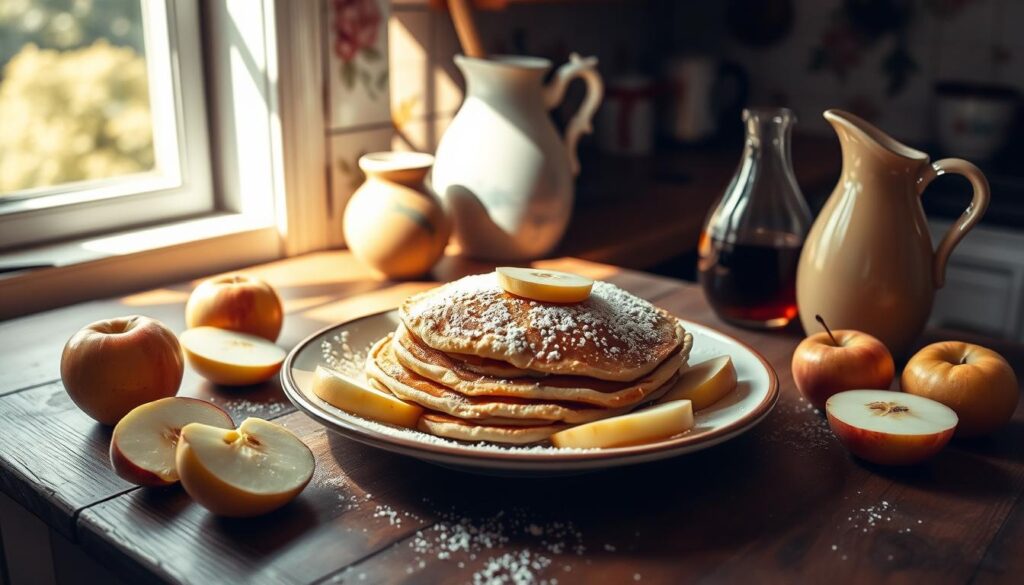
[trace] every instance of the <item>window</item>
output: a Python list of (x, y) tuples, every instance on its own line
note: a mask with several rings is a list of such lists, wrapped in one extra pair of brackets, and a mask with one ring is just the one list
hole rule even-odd
[(197, 0), (5, 0), (0, 3), (0, 250), (213, 211), (214, 205), (200, 44)]
[[(61, 47), (41, 37), (35, 41), (36, 51), (75, 51), (95, 45), (131, 48), (121, 54), (145, 65), (149, 115), (142, 115), (146, 100), (137, 98), (134, 138), (151, 135), (152, 163), (140, 156), (133, 167), (108, 165), (92, 176), (37, 173), (51, 178), (38, 186), (4, 190), (0, 197), (0, 320), (73, 302), (114, 295), (327, 247), (329, 230), (338, 224), (327, 204), (321, 52), (322, 3), (257, 0), (0, 0), (0, 27), (21, 26), (26, 16), (34, 22), (89, 22), (87, 9), (104, 11), (96, 19), (103, 32), (93, 38), (84, 33), (73, 43)], [(0, 28), (0, 54), (9, 61), (30, 41), (9, 34), (10, 28)], [(0, 109), (0, 135), (19, 122)], [(146, 140), (137, 140), (135, 153), (146, 153)], [(45, 10), (42, 19), (32, 14), (34, 9)], [(109, 23), (123, 17), (115, 29)]]

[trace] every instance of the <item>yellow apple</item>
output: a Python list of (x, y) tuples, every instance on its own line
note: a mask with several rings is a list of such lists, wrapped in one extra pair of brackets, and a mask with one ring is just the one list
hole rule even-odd
[(181, 344), (192, 368), (209, 381), (222, 385), (235, 386), (256, 384), (267, 380), (277, 374), (286, 355), (284, 350), (261, 337), (210, 327), (201, 327), (184, 331), (180, 337)]
[(1001, 355), (984, 347), (962, 342), (948, 341), (932, 344), (922, 349), (909, 360), (901, 376), (901, 386), (904, 392), (926, 397), (942, 403), (954, 410), (960, 418), (956, 436), (970, 437), (988, 434), (1005, 425), (1013, 415), (1019, 399), (1019, 387), (1013, 369)]
[(196, 422), (227, 429), (235, 428), (228, 413), (211, 403), (198, 399), (183, 397), (168, 397), (138, 406), (123, 417), (115, 427), (111, 439), (109, 453), (112, 467), (117, 475), (132, 483), (147, 486), (161, 486), (176, 483), (178, 479), (175, 463), (175, 452), (181, 429), (187, 424)]
[(737, 374), (729, 356), (718, 356), (692, 366), (682, 372), (679, 379), (670, 391), (657, 402), (662, 403), (678, 400), (690, 400), (696, 412), (712, 405), (734, 390), (737, 385)]
[(106, 425), (113, 425), (135, 407), (154, 400), (175, 395), (181, 383), (184, 365), (181, 348), (173, 332), (157, 320), (136, 315), (95, 322), (75, 333), (65, 345), (61, 358), (61, 377), (68, 395), (81, 410), (94, 419)]
[(562, 448), (607, 448), (646, 443), (667, 438), (691, 429), (694, 424), (692, 404), (689, 400), (679, 400), (653, 406), (627, 414), (583, 424), (554, 434), (549, 438), (555, 446)]
[(211, 278), (198, 285), (191, 294), (186, 305), (186, 324), (188, 328), (210, 326), (258, 336), (274, 342), (280, 333), (284, 315), (281, 301), (273, 287), (256, 277), (244, 274), (231, 274)]
[(391, 395), (354, 381), (343, 375), (319, 365), (315, 372), (313, 391), (318, 397), (335, 407), (345, 411), (368, 419), (404, 427), (415, 428), (423, 410), (420, 406), (405, 402)]
[(188, 424), (182, 429), (176, 452), (176, 467), (183, 488), (195, 501), (217, 515), (231, 517), (247, 517), (261, 515), (281, 507), (296, 497), (310, 481), (315, 468), (315, 459), (309, 448), (293, 434), (282, 426), (257, 418), (248, 418), (236, 429), (228, 429), (197, 423)]

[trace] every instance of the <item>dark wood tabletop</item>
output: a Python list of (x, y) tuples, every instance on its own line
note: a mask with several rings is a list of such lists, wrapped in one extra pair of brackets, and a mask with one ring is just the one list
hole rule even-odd
[[(237, 421), (251, 415), (274, 420), (294, 431), (315, 453), (318, 470), (298, 500), (264, 518), (221, 520), (191, 501), (180, 488), (136, 488), (115, 476), (106, 461), (110, 432), (77, 410), (65, 393), (57, 374), (61, 347), (74, 331), (93, 320), (137, 312), (158, 318), (176, 331), (184, 330), (184, 305), (193, 282), (114, 299), (92, 302), (0, 323), (0, 535), (7, 554), (0, 575), (11, 582), (108, 583), (473, 583), (512, 574), (546, 583), (810, 582), (913, 582), (917, 583), (1022, 582), (1024, 564), (1024, 402), (1007, 428), (983, 440), (956, 441), (935, 459), (915, 468), (882, 468), (852, 459), (833, 437), (824, 418), (798, 396), (788, 368), (799, 332), (766, 333), (734, 328), (717, 319), (693, 284), (567, 257), (540, 263), (614, 282), (681, 317), (719, 329), (752, 345), (775, 367), (781, 383), (781, 397), (774, 411), (756, 429), (714, 448), (662, 462), (562, 478), (505, 478), (465, 474), (367, 447), (326, 430), (288, 404), (276, 379), (253, 388), (231, 389), (212, 386), (187, 368), (180, 394), (208, 399), (226, 408)], [(317, 328), (387, 308), (435, 282), (392, 283), (375, 280), (345, 252), (323, 252), (248, 269), (277, 286), (288, 313), (279, 344), (288, 349)], [(920, 342), (957, 338), (979, 342), (1003, 353), (1024, 380), (1024, 346), (950, 331), (929, 331)], [(440, 281), (490, 267), (446, 259), (433, 274)]]

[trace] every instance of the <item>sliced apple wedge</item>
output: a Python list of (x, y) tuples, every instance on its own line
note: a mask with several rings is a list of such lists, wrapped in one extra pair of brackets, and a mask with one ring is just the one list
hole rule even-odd
[(498, 267), (496, 271), (500, 285), (506, 292), (535, 301), (561, 303), (569, 303), (582, 302), (589, 297), (593, 284), (593, 280), (576, 274), (558, 271), (528, 268), (512, 267)]
[(249, 385), (259, 383), (271, 378), (278, 372), (286, 354), (284, 350), (263, 338), (252, 335), (211, 327), (205, 326), (190, 329), (182, 333), (179, 338), (189, 363), (199, 374), (208, 380), (217, 384), (232, 386)]
[(729, 356), (719, 356), (694, 365), (682, 372), (678, 381), (668, 393), (657, 402), (663, 403), (679, 400), (691, 400), (694, 411), (699, 411), (712, 405), (736, 388), (737, 384), (737, 374)]
[(694, 424), (692, 404), (689, 400), (679, 400), (650, 407), (628, 414), (596, 421), (578, 426), (553, 434), (550, 439), (555, 446), (563, 448), (607, 448), (646, 443), (670, 437), (691, 429)]
[(414, 429), (423, 411), (421, 407), (401, 400), (393, 396), (357, 382), (339, 373), (319, 365), (316, 370), (313, 391), (318, 397), (335, 407), (355, 415), (381, 422)]
[(199, 423), (187, 424), (182, 430), (176, 453), (176, 463), (182, 486), (194, 500), (217, 515), (232, 517), (248, 517), (264, 514), (283, 506), (297, 496), (309, 482), (314, 472), (315, 460), (311, 451), (302, 441), (282, 426), (257, 418), (248, 418), (236, 429), (225, 429)]
[(199, 399), (180, 397), (168, 397), (141, 405), (128, 412), (115, 426), (110, 443), (109, 454), (112, 467), (117, 475), (134, 484), (146, 486), (162, 486), (176, 483), (178, 479), (175, 463), (175, 453), (181, 429), (189, 423), (200, 423), (220, 428), (231, 429), (235, 427), (229, 415), (217, 406)]

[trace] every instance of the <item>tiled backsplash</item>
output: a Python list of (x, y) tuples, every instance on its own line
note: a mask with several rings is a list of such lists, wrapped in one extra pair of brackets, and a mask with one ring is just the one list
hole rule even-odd
[[(855, 5), (842, 0), (797, 0), (762, 4), (793, 7), (790, 27), (775, 44), (755, 48), (738, 41), (728, 7), (744, 6), (744, 1), (701, 3), (666, 0), (625, 0), (618, 2), (569, 2), (514, 4), (499, 12), (479, 11), (475, 15), (487, 49), (493, 53), (540, 55), (561, 64), (571, 51), (600, 57), (602, 73), (608, 78), (628, 68), (656, 75), (668, 58), (678, 54), (709, 53), (740, 63), (750, 74), (752, 104), (785, 104), (797, 110), (800, 130), (832, 135), (820, 113), (830, 107), (846, 108), (862, 114), (895, 136), (918, 146), (931, 142), (935, 82), (951, 80), (1009, 84), (1024, 91), (1024, 0), (892, 0), (871, 5), (874, 19), (885, 5), (911, 7), (907, 26), (895, 26), (884, 18), (851, 28), (843, 6)], [(326, 90), (333, 213), (339, 225), (345, 201), (362, 179), (355, 162), (361, 153), (390, 148), (431, 152), (462, 101), (463, 82), (451, 59), (460, 50), (448, 13), (429, 9), (425, 1), (353, 0), (324, 0)], [(890, 62), (898, 45), (905, 47), (910, 63), (904, 87), (892, 93)], [(864, 37), (865, 26), (876, 33), (877, 41)], [(816, 53), (824, 66), (812, 68)], [(755, 32), (768, 25), (756, 20)]]
[[(752, 99), (762, 103), (784, 103), (796, 109), (803, 130), (831, 133), (819, 114), (830, 106), (858, 111), (897, 137), (918, 145), (934, 139), (931, 134), (935, 83), (941, 81), (962, 81), (1007, 84), (1024, 91), (1024, 0), (910, 0), (888, 4), (909, 6), (911, 14), (906, 27), (897, 32), (883, 32), (875, 43), (856, 33), (857, 27), (844, 26), (843, 0), (794, 0), (793, 28), (780, 43), (764, 48), (745, 47), (724, 29), (722, 37), (730, 40), (720, 50), (749, 69), (752, 85)], [(905, 88), (892, 94), (887, 91), (892, 56), (902, 34), (912, 64)], [(845, 76), (837, 75), (836, 67), (810, 68), (816, 49), (825, 48), (836, 62), (847, 64)], [(887, 2), (873, 3), (874, 19)], [(889, 23), (868, 22), (869, 26), (890, 27)]]

